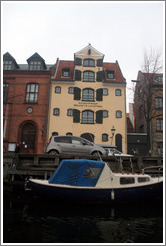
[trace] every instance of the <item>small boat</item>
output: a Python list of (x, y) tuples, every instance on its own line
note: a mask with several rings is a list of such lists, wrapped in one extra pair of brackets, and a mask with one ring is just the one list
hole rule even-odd
[(156, 177), (154, 178), (147, 174), (139, 173), (114, 173), (110, 168), (106, 162), (100, 161), (84, 159), (67, 159), (61, 161), (60, 165), (55, 173), (51, 176), (49, 180), (29, 179), (26, 185), (27, 189), (34, 193), (36, 195), (44, 197), (49, 197), (54, 199), (58, 202), (62, 201), (87, 203), (126, 203), (156, 200), (161, 200), (163, 196), (163, 177)]

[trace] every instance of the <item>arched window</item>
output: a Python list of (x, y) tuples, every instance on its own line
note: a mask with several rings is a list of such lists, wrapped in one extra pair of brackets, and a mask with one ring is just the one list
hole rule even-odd
[(73, 116), (73, 109), (68, 109), (67, 112), (68, 117), (69, 116)]
[(29, 83), (28, 85), (27, 83), (26, 94), (26, 103), (37, 103), (38, 95), (38, 84), (34, 83)]
[(92, 67), (90, 66), (95, 66), (95, 61), (92, 59), (84, 59), (83, 65), (85, 66)]
[(58, 132), (52, 132), (52, 136), (58, 136)]
[(122, 135), (121, 134), (117, 134), (115, 138), (115, 145), (116, 145), (118, 150), (121, 152), (122, 152)]
[(116, 97), (117, 96), (121, 96), (121, 89), (116, 89), (115, 92)]
[(94, 112), (89, 110), (85, 111), (83, 111), (82, 114), (82, 123), (89, 124), (93, 124), (94, 122)]
[(91, 133), (83, 133), (83, 135), (82, 133), (80, 137), (84, 138), (91, 142), (95, 142), (94, 141), (95, 136)]
[(116, 118), (122, 118), (122, 111), (118, 110), (117, 112), (116, 110)]
[(60, 113), (60, 109), (58, 108), (54, 108), (53, 111), (53, 115), (58, 116)]
[(71, 136), (74, 135), (70, 132), (66, 133), (67, 136)]
[(95, 81), (95, 76), (94, 72), (90, 71), (85, 71), (83, 74), (83, 81), (87, 81), (91, 82)]
[(56, 86), (55, 89), (55, 93), (61, 93), (61, 87), (60, 86)]
[(94, 90), (93, 89), (89, 89), (85, 88), (87, 89), (83, 89), (83, 93), (82, 98), (83, 101), (94, 101)]

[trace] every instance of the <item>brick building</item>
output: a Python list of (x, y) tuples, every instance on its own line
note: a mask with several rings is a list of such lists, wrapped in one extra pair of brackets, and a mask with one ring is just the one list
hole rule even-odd
[(135, 127), (137, 133), (147, 133), (147, 140), (149, 138), (149, 152), (153, 156), (161, 156), (163, 152), (163, 74), (142, 73), (140, 70), (138, 74), (135, 92), (134, 98), (135, 118)]
[(46, 65), (44, 60), (37, 52), (33, 55), (27, 60), (27, 64), (17, 64), (16, 60), (7, 52), (3, 57), (3, 147), (4, 151), (14, 151), (17, 143), (19, 143), (21, 148), (20, 152), (25, 153), (43, 153), (45, 145), (46, 130), (47, 122), (48, 98), (49, 89), (50, 73), (50, 69), (51, 65)]

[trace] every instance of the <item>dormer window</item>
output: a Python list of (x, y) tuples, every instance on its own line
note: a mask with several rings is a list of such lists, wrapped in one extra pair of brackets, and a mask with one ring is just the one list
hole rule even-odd
[(3, 69), (6, 70), (12, 70), (12, 61), (3, 61)]
[(29, 68), (31, 70), (41, 70), (42, 69), (41, 62), (42, 61), (30, 61)]
[(27, 60), (29, 66), (29, 70), (33, 71), (34, 69), (34, 71), (38, 70), (42, 70), (47, 69), (44, 59), (37, 53), (34, 54), (29, 58)]
[(114, 73), (114, 71), (107, 71), (107, 79), (114, 79), (115, 78)]
[(95, 61), (92, 59), (84, 59), (83, 65), (85, 66), (89, 66), (87, 67), (91, 66), (90, 67), (95, 66)]
[(70, 68), (63, 68), (62, 71), (62, 77), (70, 77)]
[(8, 52), (4, 54), (3, 57), (3, 69), (6, 70), (14, 70), (19, 69), (19, 67), (14, 58), (13, 58)]

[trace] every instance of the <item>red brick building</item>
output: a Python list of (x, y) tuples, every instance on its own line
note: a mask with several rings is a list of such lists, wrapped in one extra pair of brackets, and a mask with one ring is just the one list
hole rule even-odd
[(22, 65), (17, 63), (15, 59), (7, 52), (3, 57), (3, 147), (4, 151), (14, 151), (17, 143), (21, 144), (20, 145), (20, 153), (44, 153), (47, 122), (48, 101), (49, 95), (49, 85), (51, 73), (50, 71), (51, 65), (46, 65), (44, 60), (37, 52), (27, 60), (27, 64)]

